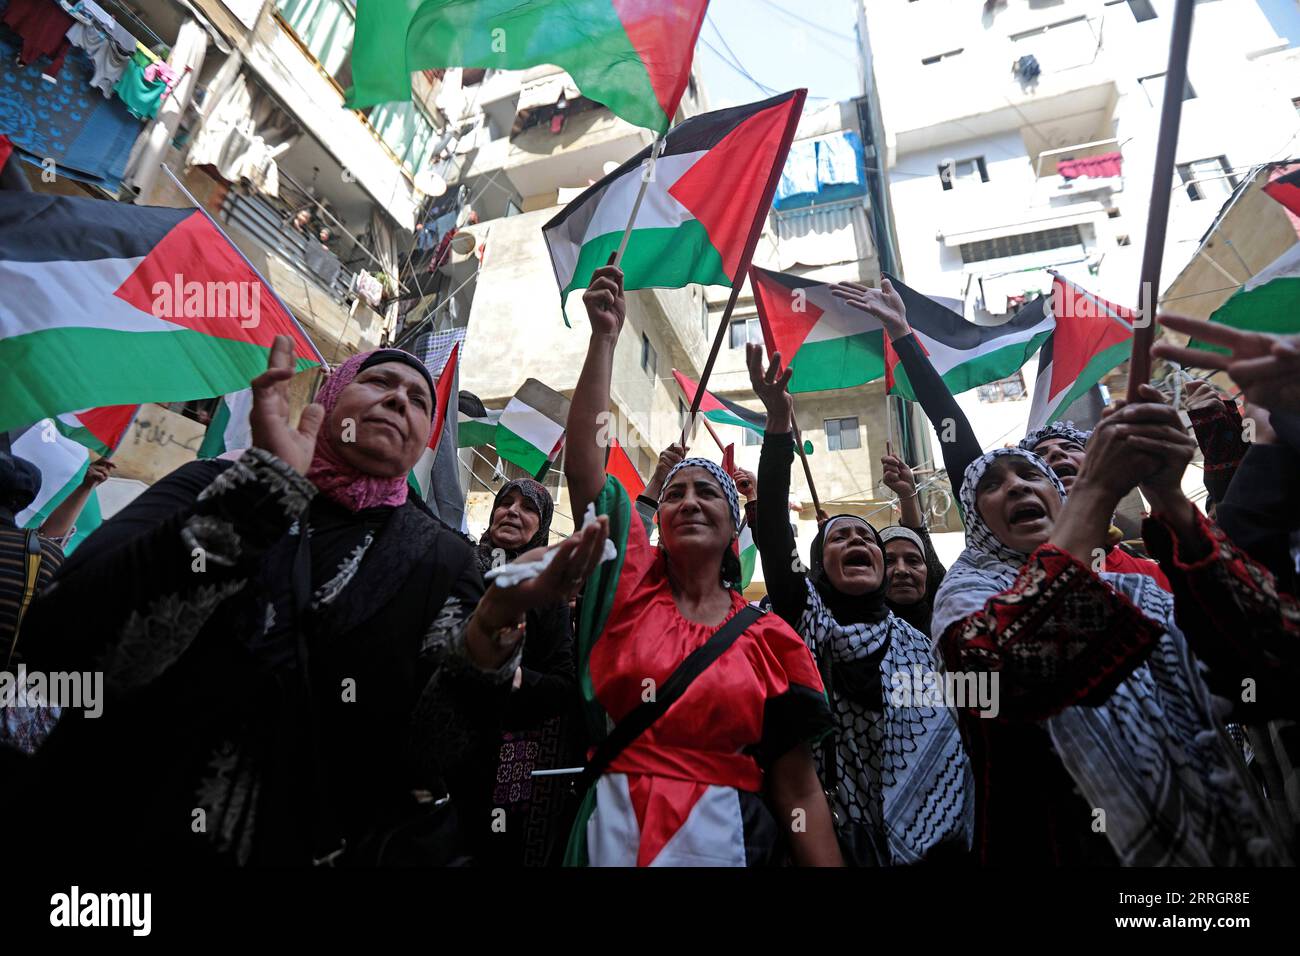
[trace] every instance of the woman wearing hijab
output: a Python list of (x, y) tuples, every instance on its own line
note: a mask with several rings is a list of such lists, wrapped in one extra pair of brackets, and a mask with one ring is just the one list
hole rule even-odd
[(746, 866), (772, 863), (783, 843), (800, 865), (840, 865), (841, 858), (809, 745), (829, 729), (830, 720), (815, 663), (798, 637), (779, 619), (750, 608), (735, 588), (741, 567), (731, 548), (739, 530), (739, 500), (734, 482), (715, 462), (687, 457), (667, 472), (658, 504), (659, 546), (651, 547), (648, 531), (617, 479), (606, 476), (601, 421), (608, 414), (612, 363), (625, 312), (621, 270), (611, 265), (596, 270), (584, 298), (592, 328), (589, 349), (569, 411), (565, 464), (575, 515), (589, 506), (608, 518), (619, 557), (601, 566), (585, 585), (578, 636), (580, 688), (593, 739), (605, 739), (597, 755), (607, 754), (632, 724), (624, 722), (645, 703), (670, 698), (677, 685), (669, 677), (731, 623), (736, 639), (705, 667), (669, 708), (603, 766), (595, 764), (569, 845), (568, 863), (598, 866)]
[[(559, 835), (562, 795), (569, 782), (561, 778), (532, 778), (532, 770), (572, 766), (581, 760), (581, 746), (569, 719), (577, 717), (575, 668), (570, 610), (566, 601), (527, 611), (523, 654), (502, 719), (503, 733), (485, 753), (484, 802), (479, 804), (473, 833), (478, 834), (476, 864), (545, 866)], [(482, 573), (517, 560), (521, 554), (547, 545), (554, 511), (552, 496), (540, 482), (527, 478), (511, 480), (498, 490), (492, 505), (488, 528), (474, 553)], [(495, 810), (505, 810), (505, 828), (491, 826)]]
[[(1123, 407), (1104, 418), (1091, 440), (1088, 456), (1069, 496), (1044, 460), (1023, 448), (996, 449), (970, 465), (961, 488), (967, 524), (967, 548), (949, 570), (936, 598), (934, 625), (951, 672), (997, 677), (998, 714), (988, 718), (966, 710), (966, 735), (978, 779), (976, 843), (982, 862), (1027, 864), (1220, 865), (1285, 863), (1287, 853), (1221, 719), (1231, 706), (1211, 695), (1174, 616), (1174, 599), (1146, 575), (1094, 572), (1114, 505), (1139, 482), (1154, 510), (1147, 529), (1150, 546), (1174, 567), (1205, 566), (1195, 538), (1205, 527), (1190, 515), (1178, 484), (1194, 447), (1172, 411), (1146, 386), (1142, 403)], [(1200, 639), (1225, 647), (1225, 635), (1201, 634)]]
[(929, 638), (934, 595), (945, 574), (945, 568), (934, 549), (921, 509), (914, 477), (909, 466), (891, 452), (881, 458), (884, 484), (898, 495), (900, 514), (900, 525), (885, 528), (879, 533), (884, 549), (886, 584), (886, 603), (891, 612)]
[[(430, 373), (410, 354), (389, 349), (354, 356), (333, 372), (294, 429), (289, 422), (288, 380), (293, 376), (292, 342), (280, 335), (271, 349), (267, 372), (253, 381), (252, 447), (236, 461), (194, 461), (162, 479), (86, 540), (33, 611), (35, 669), (104, 672), (100, 719), (64, 719), (35, 760), (28, 812), (42, 841), (60, 841), (68, 859), (129, 859), (188, 864), (430, 863), (455, 854), (455, 826), (442, 801), (478, 736), (493, 730), (519, 659), (524, 612), (563, 598), (568, 580), (595, 564), (600, 527), (561, 545), (546, 574), (511, 589), (484, 586), (469, 545), (407, 495), (407, 475), (430, 437), (434, 407)], [(96, 813), (85, 813), (85, 794), (92, 793)]]
[(901, 865), (959, 859), (969, 849), (972, 829), (972, 784), (955, 714), (950, 707), (922, 705), (909, 697), (914, 683), (940, 670), (927, 635), (892, 613), (886, 601), (885, 549), (880, 536), (864, 518), (846, 514), (828, 517), (811, 544), (809, 571), (798, 568), (795, 545), (786, 512), (794, 450), (791, 398), (786, 387), (792, 371), (782, 370), (780, 353), (773, 354), (770, 369), (763, 371), (761, 345), (746, 347), (751, 382), (768, 415), (759, 467), (758, 521), (754, 529), (773, 611), (795, 628), (820, 660), (836, 720), (835, 746), (824, 749), (821, 770), (835, 802), (846, 847), (859, 865)]

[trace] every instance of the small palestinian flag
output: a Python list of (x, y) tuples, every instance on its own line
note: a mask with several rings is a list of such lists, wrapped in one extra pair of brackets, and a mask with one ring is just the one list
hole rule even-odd
[(797, 90), (765, 101), (694, 116), (667, 132), (660, 157), (648, 166), (653, 143), (570, 202), (543, 230), (563, 300), (573, 290), (586, 287), (593, 271), (607, 263), (619, 246), (644, 178), (650, 179), (621, 263), (625, 289), (680, 288), (692, 282), (730, 287), (741, 279), (763, 226), (807, 91)]
[[(13, 437), (10, 449), (12, 455), (29, 461), (40, 470), (42, 482), (37, 497), (14, 517), (19, 528), (38, 528), (50, 515), (82, 482), (92, 460), (87, 447), (65, 435), (70, 415), (40, 421)], [(76, 521), (73, 535), (63, 546), (64, 552), (71, 552), (93, 531), (101, 524), (103, 520), (97, 490), (92, 491)]]
[[(768, 353), (780, 351), (785, 362), (795, 370), (789, 386), (792, 393), (856, 387), (885, 376), (888, 393), (915, 400), (910, 382), (878, 320), (831, 295), (830, 284), (754, 267), (749, 272)], [(1019, 369), (1048, 336), (1053, 325), (1040, 300), (1025, 307), (1007, 323), (992, 327), (977, 326), (952, 309), (956, 301), (923, 296), (891, 276), (887, 276), (907, 307), (907, 318), (918, 343), (954, 395), (1007, 376)]]
[(222, 396), (205, 433), (204, 438), (197, 453), (197, 458), (217, 458), (227, 453), (252, 447), (250, 416), (253, 403), (253, 393), (251, 388), (247, 388)]
[(457, 379), (459, 347), (459, 342), (452, 347), (443, 368), (431, 371), (436, 380), (434, 397), (435, 409), (430, 440), (426, 448), (412, 470), (411, 479), (422, 498), (428, 498), (432, 485), (431, 476), (440, 445), (446, 436), (444, 426)]
[(1055, 273), (1050, 308), (1055, 321), (1055, 329), (1043, 345), (1039, 354), (1039, 367), (1026, 433), (1031, 432), (1058, 419), (1071, 404), (1088, 392), (1108, 372), (1131, 356), (1134, 314), (1084, 290)]
[(549, 468), (562, 443), (566, 427), (570, 402), (564, 396), (535, 379), (529, 377), (515, 394), (502, 412), (496, 428), (494, 443), (499, 457), (511, 462), (540, 480)]
[(501, 410), (488, 410), (477, 396), (470, 392), (461, 389), (458, 398), (458, 421), (457, 446), (461, 448), (493, 444), (495, 439), (497, 424), (502, 414)]
[(117, 448), (139, 409), (139, 405), (119, 405), (61, 414), (52, 420), (56, 428), (65, 436), (101, 456), (109, 454)]
[[(699, 407), (699, 413), (713, 423), (747, 428), (762, 436), (766, 426), (766, 413), (753, 411), (727, 399), (719, 397), (706, 389), (703, 394)], [(686, 399), (688, 406), (693, 403), (699, 385), (674, 368), (673, 374)]]
[(359, 0), (351, 61), (354, 86), (348, 93), (346, 106), (355, 109), (392, 101), (410, 101), (412, 71), (456, 67), (520, 70), (547, 63), (567, 70), (583, 95), (604, 105), (630, 123), (661, 132), (670, 125), (688, 81), (694, 49), (708, 0), (502, 0)]
[(0, 431), (14, 429), (62, 412), (130, 403), (183, 401), (237, 391), (264, 371), (275, 334), (292, 336), (299, 370), (318, 364), (320, 356), (265, 283), (202, 210), (109, 203), (94, 199), (0, 190), (0, 344)]
[(645, 491), (646, 485), (625, 449), (620, 446), (616, 439), (611, 439), (606, 465), (606, 474), (616, 478), (631, 498), (635, 499)]
[[(1280, 334), (1292, 334), (1300, 331), (1300, 243), (1297, 243), (1248, 281), (1211, 315), (1209, 321), (1246, 331)], [(1192, 347), (1219, 352), (1227, 352), (1223, 347), (1194, 340), (1189, 343)]]
[(1281, 176), (1264, 185), (1261, 190), (1282, 205), (1294, 215), (1300, 216), (1300, 169)]

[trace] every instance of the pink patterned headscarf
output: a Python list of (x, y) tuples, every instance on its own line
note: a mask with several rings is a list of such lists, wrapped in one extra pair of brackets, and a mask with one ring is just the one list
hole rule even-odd
[[(312, 461), (306, 477), (327, 497), (351, 511), (380, 506), (399, 506), (407, 500), (408, 476), (386, 478), (365, 474), (345, 462), (337, 452), (328, 433), (322, 428), (317, 440)], [(353, 356), (333, 371), (319, 391), (315, 400), (324, 407), (327, 419), (332, 412), (344, 388), (353, 381), (365, 363), (378, 352), (393, 352), (395, 361), (402, 353), (394, 349), (380, 349)]]

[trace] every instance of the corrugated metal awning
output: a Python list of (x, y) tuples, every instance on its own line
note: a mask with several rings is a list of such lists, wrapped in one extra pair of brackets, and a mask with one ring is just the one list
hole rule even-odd
[(956, 224), (941, 230), (945, 246), (952, 248), (966, 244), (1011, 236), (1045, 231), (1053, 229), (1096, 222), (1105, 215), (1105, 207), (1099, 202), (1087, 202), (1058, 207), (1051, 207), (1032, 211), (1029, 218), (994, 226), (982, 226), (974, 227), (967, 223)]

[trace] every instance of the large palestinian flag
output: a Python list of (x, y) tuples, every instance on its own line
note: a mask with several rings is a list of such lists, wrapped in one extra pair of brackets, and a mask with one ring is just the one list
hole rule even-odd
[[(1300, 244), (1298, 242), (1249, 280), (1210, 316), (1209, 321), (1223, 324), (1240, 330), (1278, 334), (1293, 334), (1300, 331)], [(1227, 352), (1223, 347), (1193, 339), (1189, 344), (1193, 347), (1219, 352)]]
[[(747, 428), (761, 435), (766, 429), (766, 413), (751, 410), (732, 401), (718, 396), (706, 389), (699, 404), (699, 413), (713, 423), (718, 424)], [(688, 406), (693, 403), (699, 385), (674, 368), (673, 374), (686, 399)]]
[(463, 67), (517, 70), (549, 63), (566, 70), (584, 95), (632, 123), (661, 132), (670, 125), (688, 81), (694, 49), (708, 0), (376, 0), (359, 0), (351, 57), (353, 84), (345, 105), (355, 108), (411, 99), (411, 73), (416, 70)]
[(251, 379), (264, 371), (275, 334), (292, 336), (299, 370), (317, 364), (320, 355), (254, 270), (201, 210), (142, 206), (44, 194), (0, 191), (0, 358), (0, 432), (23, 426), (61, 412), (128, 403), (181, 401), (226, 394), (247, 387)]
[(797, 90), (768, 100), (695, 116), (668, 131), (660, 158), (648, 166), (653, 143), (570, 202), (543, 230), (563, 300), (572, 290), (587, 287), (592, 271), (606, 264), (619, 246), (645, 176), (650, 179), (622, 260), (625, 289), (678, 288), (693, 282), (725, 286), (740, 281), (766, 217), (807, 91)]
[(1092, 294), (1055, 274), (1050, 308), (1055, 320), (1055, 329), (1040, 349), (1038, 373), (1026, 433), (1031, 432), (1057, 419), (1104, 376), (1131, 355), (1134, 316), (1132, 312)]
[[(915, 401), (913, 390), (877, 319), (832, 296), (830, 284), (755, 267), (749, 273), (768, 352), (780, 351), (784, 361), (795, 369), (789, 386), (792, 393), (855, 387), (888, 376), (888, 392)], [(953, 310), (954, 301), (923, 296), (892, 276), (887, 276), (907, 306), (907, 317), (916, 339), (954, 395), (1015, 373), (1051, 332), (1052, 322), (1041, 300), (1027, 306), (1006, 323), (993, 327), (976, 326)]]

